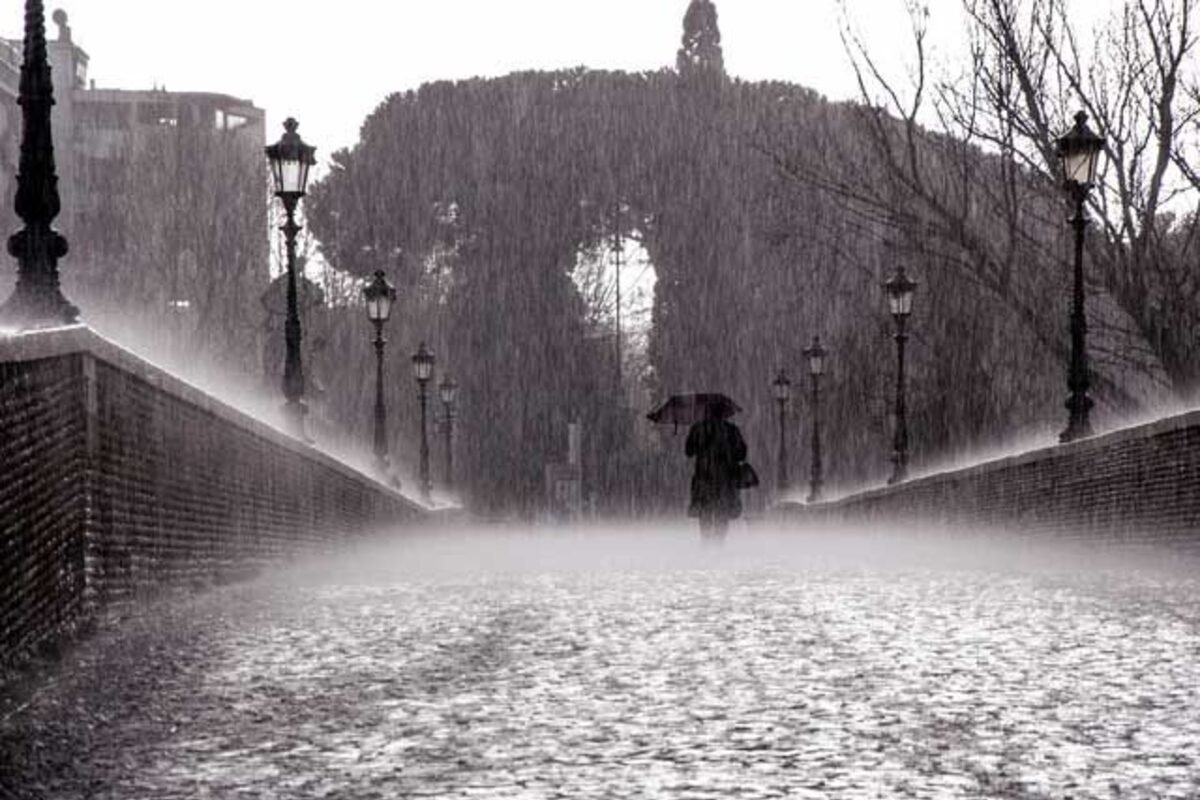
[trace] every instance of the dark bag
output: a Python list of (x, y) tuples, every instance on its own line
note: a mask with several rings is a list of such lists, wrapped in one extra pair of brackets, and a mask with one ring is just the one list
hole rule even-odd
[(755, 487), (759, 485), (759, 478), (753, 467), (747, 462), (743, 461), (737, 465), (736, 486), (739, 489), (747, 489)]

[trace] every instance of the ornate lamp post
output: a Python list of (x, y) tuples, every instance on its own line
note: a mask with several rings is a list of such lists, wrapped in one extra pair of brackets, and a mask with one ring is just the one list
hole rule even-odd
[(295, 221), (295, 211), (299, 201), (305, 195), (309, 169), (315, 162), (315, 147), (305, 144), (297, 132), (298, 122), (290, 117), (284, 122), (285, 132), (278, 142), (264, 148), (270, 164), (276, 195), (282, 201), (287, 219), (281, 227), (286, 244), (287, 292), (287, 313), (285, 325), (285, 339), (286, 351), (283, 381), (283, 390), (286, 400), (285, 410), (294, 434), (303, 439), (306, 408), (303, 401), (305, 385), (300, 353), (301, 331), (297, 300), (296, 254), (295, 237), (301, 228)]
[(822, 470), (819, 407), (819, 383), (824, 367), (824, 361), (827, 351), (821, 346), (819, 336), (814, 336), (812, 345), (804, 350), (803, 354), (808, 361), (809, 371), (811, 379), (811, 408), (812, 422), (811, 445), (812, 460), (810, 484), (810, 493), (806, 501), (811, 503), (820, 501), (823, 481)]
[(1066, 443), (1092, 434), (1088, 414), (1093, 404), (1088, 395), (1090, 379), (1086, 349), (1086, 335), (1087, 327), (1084, 304), (1083, 251), (1086, 227), (1089, 221), (1085, 206), (1090, 190), (1094, 183), (1099, 155), (1105, 144), (1104, 139), (1088, 128), (1086, 113), (1081, 111), (1076, 114), (1074, 127), (1057, 140), (1057, 153), (1063, 165), (1066, 190), (1075, 207), (1069, 222), (1075, 229), (1074, 278), (1072, 305), (1070, 318), (1071, 356), (1068, 375), (1069, 397), (1065, 404), (1069, 412), (1068, 427), (1060, 434), (1060, 441)]
[(377, 467), (381, 474), (386, 473), (389, 461), (386, 428), (386, 411), (383, 388), (384, 353), (386, 341), (382, 332), (384, 324), (388, 321), (392, 307), (396, 298), (396, 289), (387, 281), (384, 271), (375, 271), (373, 280), (363, 287), (363, 292), (367, 315), (375, 330), (374, 346), (376, 354), (376, 392), (374, 412), (374, 451)]
[(54, 104), (51, 71), (47, 56), (43, 2), (39, 0), (26, 0), (23, 62), (20, 73), (18, 103), (22, 108), (23, 122), (14, 210), (26, 225), (8, 239), (8, 252), (18, 260), (18, 279), (13, 293), (0, 309), (0, 326), (26, 329), (71, 324), (78, 320), (79, 312), (61, 293), (57, 263), (68, 251), (67, 240), (50, 226), (60, 209), (51, 124), (51, 108)]
[(777, 493), (782, 494), (790, 489), (790, 483), (788, 471), (786, 440), (786, 407), (791, 391), (791, 383), (783, 369), (781, 369), (772, 385), (774, 396), (778, 404), (779, 412), (779, 433), (777, 463)]
[(445, 475), (444, 479), (447, 490), (453, 490), (453, 428), (455, 417), (455, 404), (457, 396), (458, 385), (445, 375), (439, 386), (440, 397), (443, 404), (444, 417), (445, 461)]
[(426, 343), (421, 341), (417, 353), (412, 356), (413, 372), (418, 384), (420, 408), (420, 481), (422, 497), (428, 504), (430, 500), (432, 486), (430, 478), (428, 437), (427, 432), (427, 385), (434, 371), (435, 357), (427, 348)]
[(884, 284), (888, 299), (890, 311), (896, 324), (896, 332), (894, 336), (897, 346), (897, 357), (898, 361), (895, 406), (895, 415), (896, 419), (893, 448), (894, 472), (887, 483), (894, 484), (905, 480), (907, 476), (908, 442), (905, 396), (905, 347), (908, 337), (906, 333), (906, 322), (911, 313), (913, 296), (918, 284), (907, 277), (902, 263), (898, 263), (896, 274)]

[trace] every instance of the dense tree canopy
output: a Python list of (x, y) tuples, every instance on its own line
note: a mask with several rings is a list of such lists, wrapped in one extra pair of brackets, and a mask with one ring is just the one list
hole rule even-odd
[[(657, 275), (645, 370), (624, 376), (658, 400), (674, 391), (720, 389), (737, 397), (755, 462), (772, 466), (777, 432), (768, 382), (784, 366), (802, 389), (800, 349), (818, 332), (832, 349), (826, 396), (828, 473), (836, 484), (877, 478), (887, 470), (895, 351), (880, 285), (900, 260), (921, 283), (913, 326), (909, 408), (917, 469), (1033, 434), (1051, 441), (1064, 419), (1069, 236), (1052, 143), (1080, 102), (1109, 136), (1107, 168), (1091, 209), (1099, 221), (1089, 243), (1091, 345), (1100, 425), (1167, 396), (1191, 400), (1195, 393), (1196, 225), (1194, 0), (1130, 2), (1101, 33), (1091, 59), (1082, 55), (1062, 1), (964, 0), (971, 61), (957, 79), (926, 75), (923, 5), (911, 3), (917, 61), (908, 93), (880, 71), (859, 39), (846, 37), (864, 90), (862, 103), (831, 103), (795, 84), (732, 80), (725, 74), (716, 4), (691, 0), (674, 69), (634, 74), (580, 69), (431, 84), (388, 98), (364, 124), (359, 144), (336, 155), (333, 173), (314, 190), (309, 212), (329, 261), (354, 275), (385, 266), (398, 276), (405, 299), (403, 339), (432, 338), (463, 385), (467, 483), (486, 506), (528, 508), (539, 500), (542, 464), (562, 457), (567, 419), (585, 423), (588, 486), (616, 509), (652, 505), (685, 484), (677, 440), (649, 436), (634, 423), (647, 408), (628, 407), (629, 387), (614, 387), (610, 335), (580, 285), (580, 257), (615, 235), (639, 242)], [(809, 456), (798, 426), (811, 416), (801, 392), (787, 420), (795, 477)]]
[[(780, 367), (790, 370), (796, 392), (786, 421), (794, 481), (806, 474), (808, 405), (801, 349), (818, 333), (830, 350), (824, 396), (826, 474), (833, 485), (878, 479), (888, 471), (895, 353), (881, 285), (899, 260), (920, 283), (910, 345), (910, 427), (915, 467), (1010, 441), (1018, 433), (1054, 434), (1063, 421), (1067, 231), (1053, 163), (1052, 138), (1070, 97), (1087, 87), (1092, 116), (1105, 122), (1112, 165), (1092, 205), (1101, 222), (1089, 245), (1098, 280), (1088, 297), (1101, 411), (1123, 411), (1163, 383), (1186, 397), (1195, 387), (1196, 216), (1179, 203), (1200, 184), (1193, 166), (1198, 89), (1189, 82), (1192, 0), (1132, 3), (1115, 30), (1110, 70), (1081, 74), (1058, 0), (1025, 7), (1013, 0), (967, 0), (974, 60), (964, 81), (936, 86), (938, 131), (924, 128), (921, 101), (929, 95), (921, 60), (910, 96), (876, 69), (867, 48), (850, 36), (865, 94), (863, 103), (831, 103), (799, 85), (735, 80), (725, 74), (715, 3), (691, 0), (674, 69), (637, 73), (576, 69), (432, 83), (387, 97), (363, 123), (357, 144), (339, 152), (304, 204), (306, 253), (330, 268), (323, 308), (305, 304), (305, 354), (317, 427), (362, 443), (370, 440), (373, 352), (354, 281), (383, 268), (401, 291), (388, 334), (387, 392), (398, 462), (412, 467), (419, 433), (408, 356), (425, 340), (461, 388), (456, 455), (458, 484), (476, 508), (530, 513), (542, 504), (544, 464), (565, 459), (568, 421), (583, 422), (585, 492), (607, 511), (681, 510), (687, 482), (681, 439), (645, 426), (647, 406), (675, 391), (725, 391), (743, 406), (740, 422), (761, 475), (773, 475), (778, 428), (769, 384)], [(258, 372), (262, 311), (255, 302), (266, 287), (262, 156), (229, 152), (212, 132), (180, 128), (150, 136), (113, 165), (82, 164), (82, 179), (109, 203), (91, 207), (74, 256), (78, 288), (118, 319), (140, 313), (190, 347), (204, 331), (207, 351)], [(611, 295), (587, 260), (615, 241), (636, 242), (657, 276), (647, 329), (624, 339), (601, 304)], [(923, 45), (920, 9), (914, 4), (915, 44)]]
[(894, 228), (848, 212), (822, 189), (794, 179), (794, 167), (864, 162), (856, 107), (828, 103), (807, 89), (779, 82), (697, 81), (673, 71), (632, 74), (579, 69), (430, 84), (389, 98), (365, 121), (357, 147), (335, 154), (331, 172), (311, 193), (308, 218), (328, 260), (339, 269), (363, 276), (387, 268), (402, 289), (397, 338), (410, 348), (426, 337), (463, 386), (461, 458), (476, 499), (491, 507), (529, 506), (540, 497), (542, 464), (562, 457), (567, 420), (581, 416), (589, 435), (592, 487), (618, 463), (658, 464), (636, 473), (650, 495), (683, 480), (676, 440), (641, 442), (630, 420), (647, 409), (622, 409), (605, 346), (584, 324), (584, 300), (572, 279), (581, 252), (617, 231), (642, 243), (657, 273), (647, 374), (637, 376), (657, 398), (674, 391), (714, 389), (730, 392), (747, 408), (743, 418), (755, 460), (772, 463), (776, 433), (768, 383), (780, 365), (798, 371), (800, 349), (818, 332), (834, 349), (829, 398), (830, 471), (844, 480), (878, 475), (886, 466), (892, 349), (880, 285), (895, 258), (904, 257), (924, 284), (913, 380), (916, 452), (930, 458), (966, 444), (992, 443), (1006, 430), (1058, 416), (1053, 363), (1021, 362), (1012, 355), (1043, 347), (1010, 309), (988, 302), (986, 291), (950, 273), (924, 270), (919, 240), (884, 243)]

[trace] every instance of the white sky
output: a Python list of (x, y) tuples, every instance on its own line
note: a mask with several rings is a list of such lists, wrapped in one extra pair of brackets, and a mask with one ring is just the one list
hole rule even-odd
[[(89, 74), (100, 87), (147, 88), (155, 84), (174, 90), (216, 91), (248, 98), (267, 111), (268, 139), (274, 140), (284, 116), (297, 116), (304, 138), (317, 146), (319, 158), (355, 141), (361, 121), (389, 92), (414, 88), (428, 80), (504, 74), (515, 69), (586, 66), (634, 70), (673, 65), (688, 0), (341, 0), (337, 2), (260, 0), (47, 0), (47, 13), (60, 6), (68, 12), (74, 40), (90, 54)], [(838, 38), (838, 0), (717, 0), (727, 71), (740, 77), (785, 79), (809, 86), (833, 98), (849, 98), (856, 90)], [(847, 0), (850, 12), (882, 48), (907, 32), (902, 0)], [(957, 0), (932, 0), (934, 21), (947, 31), (956, 32)], [(1, 30), (19, 38), (21, 15), (14, 1)]]
[[(674, 65), (687, 0), (271, 0), (46, 0), (48, 35), (57, 35), (48, 13), (61, 6), (68, 14), (74, 40), (90, 55), (89, 76), (99, 87), (135, 89), (161, 86), (174, 91), (214, 91), (249, 99), (267, 112), (267, 139), (274, 142), (287, 115), (299, 118), (303, 137), (318, 148), (318, 175), (331, 152), (354, 144), (362, 121), (389, 93), (414, 88), (430, 80), (502, 75), (515, 70), (582, 66), (640, 71)], [(859, 94), (839, 36), (843, 14), (840, 0), (716, 0), (727, 72), (746, 79), (782, 79), (813, 88), (832, 99), (851, 99)], [(846, 11), (890, 74), (898, 74), (912, 50), (905, 0), (844, 0)], [(928, 0), (933, 59), (951, 63), (962, 44), (961, 0)], [(20, 4), (13, 0), (0, 24), (0, 34), (21, 38)], [(1093, 19), (1119, 0), (1075, 0), (1075, 6)]]
[[(46, 0), (48, 13), (59, 6), (67, 11), (75, 40), (90, 56), (90, 75), (100, 87), (212, 91), (248, 98), (267, 111), (267, 139), (276, 140), (283, 117), (294, 115), (322, 161), (335, 149), (353, 144), (362, 121), (389, 92), (414, 88), (428, 80), (500, 75), (518, 69), (584, 66), (633, 70), (673, 65), (687, 0), (259, 0)], [(816, 89), (834, 100), (854, 97), (857, 91), (839, 38), (840, 0), (717, 0), (727, 71), (748, 79), (781, 78)], [(908, 52), (908, 29), (903, 0), (844, 0), (849, 12), (877, 52)], [(928, 0), (935, 46), (944, 54), (953, 51), (961, 41), (960, 0)], [(19, 3), (12, 1), (0, 32), (19, 40), (22, 22)], [(1075, 6), (1092, 17), (1118, 0), (1075, 0)], [(48, 34), (55, 36), (55, 26), (47, 19)]]

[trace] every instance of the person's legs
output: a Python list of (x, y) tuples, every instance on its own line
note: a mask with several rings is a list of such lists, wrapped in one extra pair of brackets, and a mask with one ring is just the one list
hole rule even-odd
[(701, 512), (700, 519), (700, 530), (703, 539), (714, 541), (723, 539), (727, 530), (728, 518), (724, 516), (717, 511), (712, 509), (706, 509)]
[(713, 514), (711, 521), (709, 531), (710, 536), (717, 539), (723, 539), (727, 531), (729, 520), (726, 516), (719, 514)]

